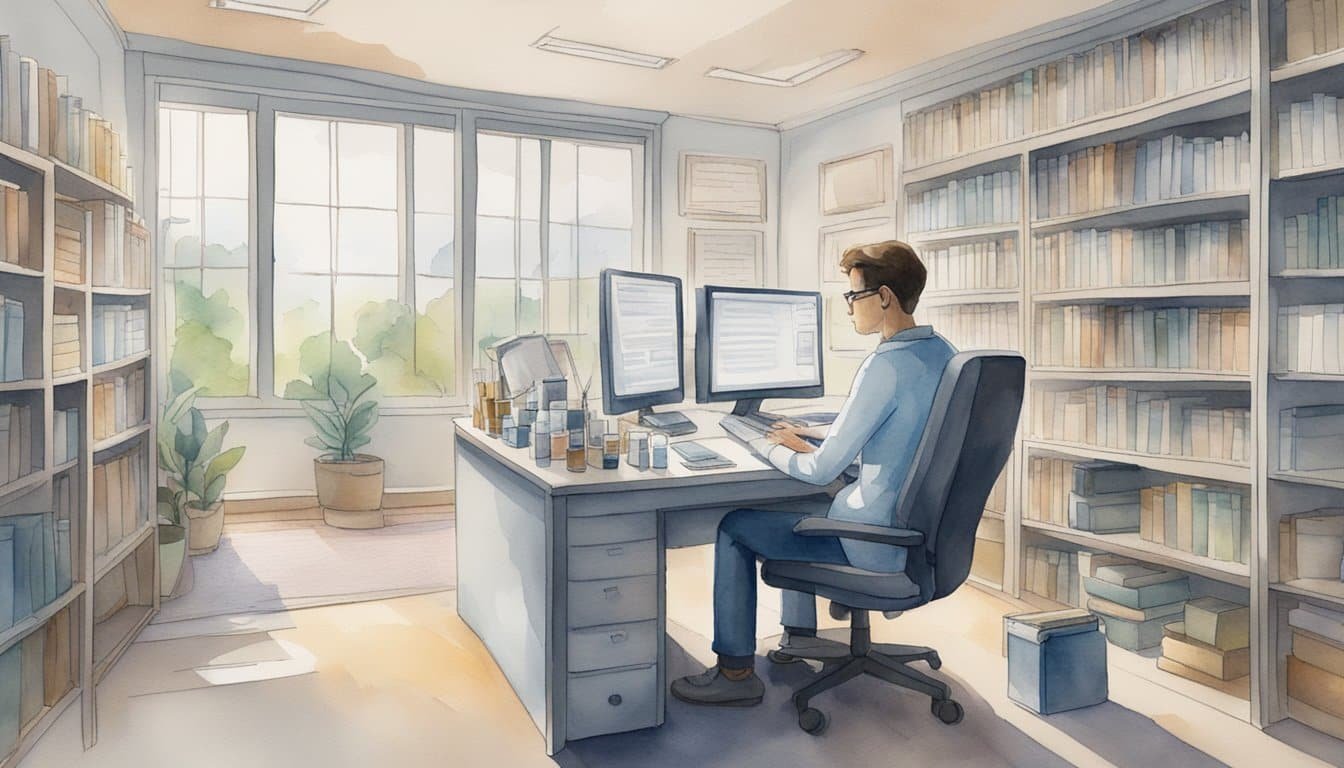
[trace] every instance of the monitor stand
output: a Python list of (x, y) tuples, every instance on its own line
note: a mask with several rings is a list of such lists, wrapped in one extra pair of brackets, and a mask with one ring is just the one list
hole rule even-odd
[(776, 422), (787, 420), (784, 416), (759, 410), (764, 399), (758, 398), (745, 398), (737, 400), (732, 411), (733, 415), (738, 416), (768, 427)]
[(654, 412), (652, 408), (645, 407), (638, 411), (638, 423), (642, 426), (661, 431), (671, 436), (677, 436), (694, 433), (697, 429), (695, 423), (679, 411), (669, 411), (661, 413)]

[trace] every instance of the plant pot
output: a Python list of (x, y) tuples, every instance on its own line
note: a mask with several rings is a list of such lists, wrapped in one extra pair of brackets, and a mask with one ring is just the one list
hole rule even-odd
[(160, 562), (160, 597), (170, 600), (190, 590), (193, 582), (193, 570), (187, 554), (187, 530), (183, 526), (164, 524), (159, 524), (158, 535)]
[(318, 502), (322, 508), (325, 522), (335, 527), (358, 529), (380, 528), (384, 524), (382, 506), (384, 463), (381, 458), (358, 453), (351, 462), (320, 458), (314, 460), (316, 487)]
[(185, 504), (183, 508), (190, 521), (188, 528), (188, 551), (191, 556), (205, 554), (215, 550), (218, 546), (224, 522), (223, 501), (218, 501), (207, 508), (199, 508), (191, 504)]

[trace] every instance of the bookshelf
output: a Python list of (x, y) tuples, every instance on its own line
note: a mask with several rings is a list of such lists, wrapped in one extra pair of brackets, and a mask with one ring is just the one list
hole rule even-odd
[[(19, 370), (0, 383), (0, 406), (26, 407), (17, 442), (31, 471), (0, 483), (0, 537), (32, 520), (51, 523), (52, 536), (43, 535), (41, 554), (28, 557), (29, 563), (54, 561), (55, 583), (30, 598), (17, 622), (0, 616), (0, 667), (20, 673), (0, 676), (0, 685), (18, 685), (25, 703), (17, 733), (0, 734), (0, 768), (13, 767), (62, 713), (79, 701), (86, 747), (96, 741), (96, 686), (157, 609), (157, 530), (153, 516), (151, 467), (155, 465), (152, 392), (144, 393), (144, 419), (100, 440), (95, 438), (93, 394), (97, 383), (118, 371), (148, 369), (153, 347), (95, 367), (92, 352), (97, 304), (134, 302), (148, 310), (154, 298), (147, 289), (105, 288), (94, 283), (91, 240), (112, 234), (79, 224), (86, 210), (111, 204), (119, 217), (134, 209), (128, 193), (76, 167), (0, 141), (0, 190), (18, 189), (27, 195), (24, 243), (16, 263), (0, 260), (0, 295), (23, 303), (21, 319), (3, 339), (22, 346), (12, 358)], [(96, 532), (106, 527), (106, 510), (95, 504), (95, 468), (113, 456), (138, 454), (139, 484), (135, 526), (117, 541), (95, 550)]]

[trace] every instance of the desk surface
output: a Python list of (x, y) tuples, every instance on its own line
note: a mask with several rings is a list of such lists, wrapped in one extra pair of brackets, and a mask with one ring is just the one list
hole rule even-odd
[[(696, 433), (669, 438), (671, 443), (695, 441), (737, 463), (735, 467), (706, 470), (690, 470), (683, 466), (679, 455), (669, 449), (669, 468), (642, 471), (628, 465), (623, 454), (619, 469), (606, 470), (589, 467), (582, 473), (566, 471), (563, 460), (552, 460), (550, 467), (537, 467), (528, 448), (512, 448), (472, 426), (469, 416), (454, 420), (456, 438), (467, 442), (507, 465), (535, 486), (554, 495), (660, 489), (783, 478), (782, 473), (766, 463), (743, 444), (726, 435), (718, 423), (727, 411), (685, 406), (681, 411), (697, 425)], [(839, 407), (840, 399), (827, 397), (769, 409), (780, 414), (833, 410)]]

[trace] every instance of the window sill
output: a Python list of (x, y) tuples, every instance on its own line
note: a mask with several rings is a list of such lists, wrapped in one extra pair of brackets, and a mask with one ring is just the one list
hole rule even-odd
[[(196, 401), (196, 406), (206, 418), (219, 419), (288, 418), (306, 418), (305, 412), (296, 401), (258, 398), (203, 398)], [(470, 415), (470, 406), (462, 401), (448, 401), (437, 403), (398, 403), (381, 400), (378, 414), (385, 417), (417, 416), (446, 416), (455, 418)]]

